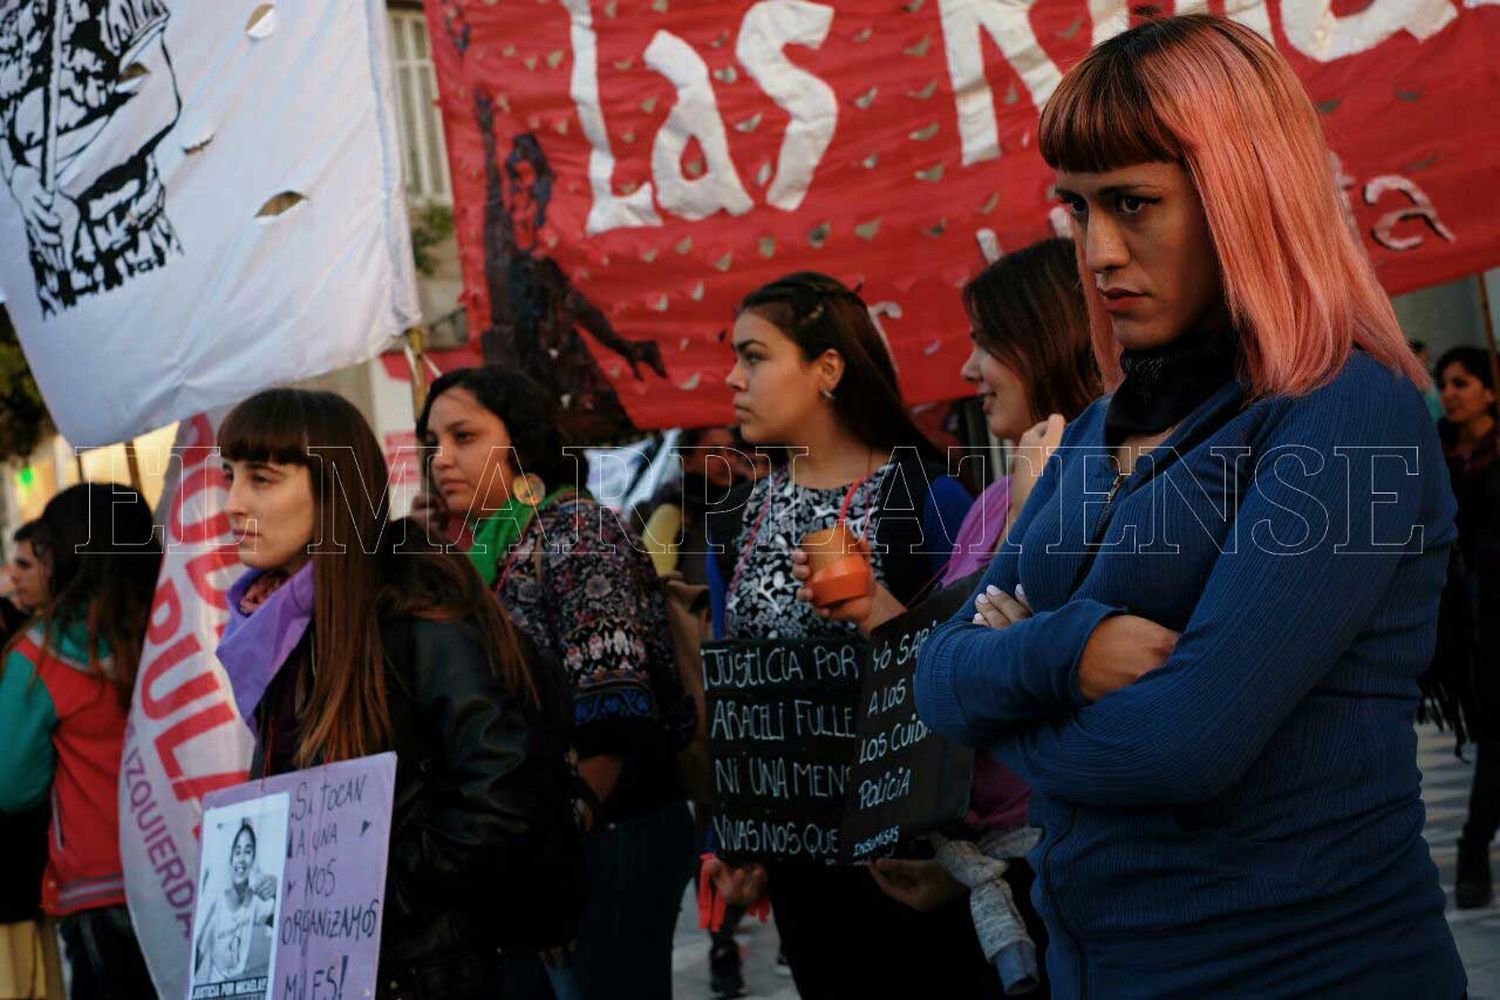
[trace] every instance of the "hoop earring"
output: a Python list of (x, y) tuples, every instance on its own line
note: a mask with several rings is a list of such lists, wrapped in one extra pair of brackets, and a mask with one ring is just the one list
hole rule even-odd
[(536, 507), (541, 503), (545, 495), (543, 482), (540, 477), (533, 474), (526, 474), (518, 477), (511, 481), (510, 494), (513, 499), (529, 506)]
[(825, 387), (820, 389), (820, 396), (826, 401), (831, 403), (835, 401), (835, 394), (830, 388)]

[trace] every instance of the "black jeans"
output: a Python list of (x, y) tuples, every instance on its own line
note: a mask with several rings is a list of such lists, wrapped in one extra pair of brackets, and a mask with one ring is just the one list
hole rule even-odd
[(1467, 821), (1462, 834), (1463, 842), (1477, 844), (1480, 849), (1487, 848), (1500, 828), (1500, 740), (1489, 740), (1476, 743), (1476, 760)]
[(846, 998), (942, 996), (946, 1000), (997, 1000), (1005, 995), (997, 972), (981, 952), (966, 898), (956, 900), (922, 914), (884, 895), (865, 868), (775, 864), (769, 866), (768, 889), (784, 953), (803, 1000), (842, 1000)]
[(59, 928), (71, 973), (70, 1000), (152, 1000), (156, 995), (127, 911), (123, 905), (82, 911), (60, 918)]
[(567, 977), (569, 987), (589, 1000), (664, 1000), (672, 996), (672, 948), (677, 916), (695, 863), (692, 822), (685, 802), (675, 801), (624, 821), (599, 828), (590, 835), (586, 847), (589, 895), (569, 969), (549, 974), (536, 955), (512, 954), (505, 957), (507, 980), (504, 1000), (548, 1000), (560, 996), (558, 976)]
[(487, 1000), (500, 995), (504, 979), (504, 971), (498, 949), (485, 952), (460, 952), (447, 954), (415, 964), (400, 966), (382, 961), (377, 995), (382, 1000)]
[(673, 934), (682, 900), (695, 865), (692, 822), (686, 802), (676, 801), (646, 813), (592, 832), (585, 850), (590, 894), (582, 919), (576, 964), (584, 997), (617, 1000), (657, 1000), (671, 996)]

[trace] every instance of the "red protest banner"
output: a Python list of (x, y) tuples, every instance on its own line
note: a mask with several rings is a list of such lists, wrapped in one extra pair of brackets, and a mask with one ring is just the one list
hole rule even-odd
[[(738, 3), (685, 0), (427, 0), (457, 205), (457, 222), (471, 326), (501, 352), (550, 380), (582, 432), (605, 432), (623, 409), (639, 428), (729, 421), (726, 332), (739, 297), (790, 270), (819, 269), (860, 287), (894, 346), (908, 399), (916, 404), (964, 394), (957, 374), (970, 342), (957, 288), (992, 255), (1050, 235), (1065, 223), (1050, 194), (1052, 174), (1035, 150), (1036, 114), (1064, 72), (1094, 44), (1161, 8), (1128, 8), (1123, 0), (852, 0), (837, 5), (791, 0)], [(1491, 119), (1500, 84), (1486, 52), (1500, 41), (1497, 0), (1229, 0), (1227, 13), (1270, 38), (1292, 60), (1323, 116), (1347, 207), (1392, 294), (1448, 280), (1500, 263), (1500, 144)], [(1180, 0), (1178, 12), (1222, 5)]]

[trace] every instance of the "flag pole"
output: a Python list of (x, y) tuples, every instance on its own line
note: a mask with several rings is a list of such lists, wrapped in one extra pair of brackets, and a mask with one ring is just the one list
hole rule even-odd
[(1493, 384), (1500, 385), (1500, 351), (1497, 346), (1494, 324), (1484, 271), (1476, 275), (1479, 292), (1483, 328), (1485, 333)]
[(134, 439), (128, 439), (124, 442), (124, 446), (131, 487), (137, 493), (144, 493), (142, 477)]
[[(414, 424), (421, 416), (426, 404), (429, 386), (425, 348), (427, 329), (421, 324), (405, 330), (402, 338), (403, 346), (409, 369)], [(423, 457), (420, 464), (420, 492), (433, 496), (438, 495), (431, 477), (430, 463)], [(417, 441), (418, 448), (422, 450), (423, 442)]]
[(407, 329), (402, 336), (404, 353), (408, 362), (414, 421), (419, 418), (425, 406), (428, 388), (425, 347), (427, 331), (425, 326), (419, 325)]

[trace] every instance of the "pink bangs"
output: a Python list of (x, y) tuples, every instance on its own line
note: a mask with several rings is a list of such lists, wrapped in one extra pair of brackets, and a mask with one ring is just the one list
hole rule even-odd
[[(1211, 231), (1230, 311), (1243, 336), (1248, 380), (1255, 395), (1303, 394), (1327, 383), (1339, 372), (1356, 346), (1421, 386), (1428, 378), (1409, 350), (1390, 303), (1359, 240), (1346, 224), (1331, 171), (1329, 153), (1313, 105), (1283, 57), (1252, 30), (1223, 17), (1202, 14), (1162, 19), (1139, 26), (1100, 45), (1066, 75), (1043, 112), (1039, 132), (1041, 153), (1053, 168), (1094, 173), (1143, 162), (1179, 162), (1200, 194)], [(1094, 345), (1107, 386), (1119, 382), (1119, 348), (1080, 254)]]

